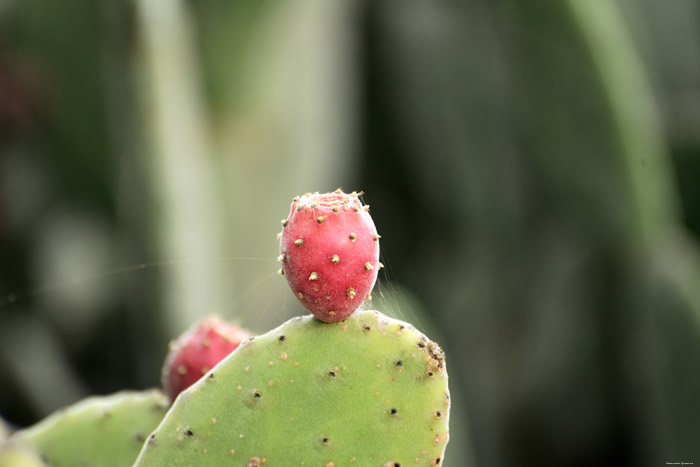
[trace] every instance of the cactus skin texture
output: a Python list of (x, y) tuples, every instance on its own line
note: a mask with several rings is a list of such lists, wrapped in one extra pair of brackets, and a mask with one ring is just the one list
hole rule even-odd
[(450, 401), (444, 355), (438, 346), (405, 322), (389, 318), (376, 311), (359, 311), (343, 323), (323, 323), (310, 315), (295, 318), (262, 336), (249, 339), (202, 379), (178, 397), (163, 421), (144, 446), (135, 466), (275, 466), (422, 466), (441, 465), (449, 435), (448, 424)]
[(302, 305), (324, 322), (342, 322), (363, 304), (375, 284), (379, 268), (379, 235), (368, 211), (369, 205), (363, 206), (356, 193), (346, 194), (339, 189), (332, 193), (320, 194), (308, 194), (294, 199), (288, 219), (283, 221), (283, 228), (280, 238), (280, 258), (283, 272), (294, 294)]
[(107, 396), (96, 396), (88, 398), (52, 415), (32, 427), (17, 432), (9, 439), (18, 443), (23, 443), (35, 449), (52, 467), (64, 467), (87, 466), (94, 467), (119, 467), (131, 465), (136, 458), (145, 440), (157, 426), (165, 414), (169, 405), (166, 396), (156, 389), (143, 392), (126, 391)]
[(225, 322), (215, 316), (208, 318), (197, 324), (184, 333), (170, 345), (170, 350), (166, 358), (162, 372), (162, 384), (165, 392), (173, 402), (178, 394), (193, 384), (240, 345), (240, 343), (249, 337), (249, 333), (236, 325)]

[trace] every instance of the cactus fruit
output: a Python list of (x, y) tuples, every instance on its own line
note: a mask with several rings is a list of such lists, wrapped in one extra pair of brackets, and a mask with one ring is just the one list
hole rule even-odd
[(217, 317), (209, 317), (188, 330), (172, 343), (162, 371), (162, 382), (164, 389), (170, 400), (174, 401), (178, 394), (193, 384), (225, 357), (238, 347), (249, 336), (248, 332), (233, 324), (225, 322)]
[(293, 200), (288, 218), (282, 222), (283, 228), (280, 238), (280, 260), (282, 264), (281, 272), (285, 275), (294, 294), (303, 306), (324, 322), (338, 322), (344, 320), (360, 307), (369, 294), (376, 281), (379, 268), (379, 236), (368, 210), (369, 206), (361, 203), (357, 193), (346, 194), (339, 189), (332, 193), (304, 195)]
[(448, 426), (450, 403), (444, 355), (438, 346), (407, 323), (387, 317), (376, 311), (359, 311), (342, 323), (323, 323), (310, 315), (294, 318), (264, 335), (249, 339), (204, 377), (179, 396), (160, 425), (149, 438), (135, 464), (140, 467), (189, 465), (206, 466), (234, 465), (245, 466), (375, 466), (441, 465), (449, 435)]
[(139, 452), (144, 441), (162, 419), (169, 405), (167, 399), (160, 391), (152, 390), (145, 392), (122, 392), (107, 396), (99, 396), (91, 397), (52, 415), (32, 427), (16, 432), (9, 440), (19, 443), (23, 443), (36, 449), (50, 466), (77, 466), (106, 467), (131, 465)]

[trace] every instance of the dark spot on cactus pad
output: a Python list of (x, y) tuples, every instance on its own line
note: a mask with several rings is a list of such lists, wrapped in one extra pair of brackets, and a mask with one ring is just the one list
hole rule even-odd
[(398, 410), (395, 408), (391, 408), (390, 413), (393, 415), (397, 414)]
[(398, 360), (397, 362), (396, 360), (396, 366), (400, 366), (399, 367), (403, 366), (403, 364), (402, 360)]
[(187, 429), (185, 433), (188, 437), (190, 437), (194, 436), (194, 434), (192, 430), (191, 429)]
[(260, 392), (256, 391), (255, 391), (253, 395), (255, 399), (256, 398), (261, 398), (261, 396)]
[(330, 439), (327, 437), (323, 437), (322, 439), (322, 443), (325, 445), (329, 445), (330, 443)]
[(427, 373), (429, 377), (431, 377), (435, 374), (433, 372), (429, 372)]
[(149, 439), (151, 440), (155, 440), (156, 435), (155, 434), (154, 432), (153, 435), (152, 433)]
[(215, 376), (215, 375), (213, 372), (209, 374), (208, 377), (209, 379), (213, 379)]
[(440, 418), (442, 416), (442, 412), (440, 411), (436, 411), (435, 413), (435, 417), (438, 418)]
[(420, 349), (421, 347), (421, 349), (425, 347), (425, 344), (422, 342), (418, 342), (418, 344), (417, 344)]
[(282, 342), (285, 341), (286, 337), (285, 335), (280, 335), (278, 340), (280, 341), (278, 342)]
[(329, 371), (329, 376), (334, 377), (336, 376), (336, 373), (333, 371)]
[(369, 325), (365, 325), (367, 326), (364, 326), (363, 330), (367, 332), (368, 332), (372, 329), (371, 328)]
[(134, 438), (137, 442), (142, 444), (145, 441), (146, 437), (143, 433), (136, 433), (134, 436)]

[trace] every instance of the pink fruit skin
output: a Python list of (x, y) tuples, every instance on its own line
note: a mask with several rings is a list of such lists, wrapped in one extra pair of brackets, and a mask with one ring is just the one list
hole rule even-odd
[(280, 242), (282, 269), (292, 290), (300, 303), (321, 320), (327, 322), (338, 322), (347, 319), (368, 297), (376, 281), (379, 268), (379, 235), (368, 211), (354, 194), (346, 194), (339, 190), (333, 193), (319, 194), (307, 194), (293, 201), (288, 219), (284, 222)]
[(173, 342), (165, 362), (162, 376), (164, 390), (172, 402), (183, 391), (188, 388), (202, 377), (206, 373), (239, 346), (249, 335), (246, 331), (232, 324), (222, 321), (216, 317), (210, 317), (190, 329)]

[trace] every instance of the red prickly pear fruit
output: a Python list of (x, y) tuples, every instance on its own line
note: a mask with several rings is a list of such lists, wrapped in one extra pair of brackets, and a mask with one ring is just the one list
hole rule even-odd
[(338, 322), (347, 319), (368, 297), (376, 281), (379, 268), (379, 238), (367, 205), (363, 206), (356, 193), (346, 194), (339, 189), (334, 192), (322, 194), (314, 193), (295, 198), (291, 206), (289, 217), (282, 221), (283, 229), (280, 238), (280, 251), (281, 271), (287, 279), (291, 289), (301, 304), (323, 322)]
[(233, 351), (245, 340), (249, 337), (249, 333), (236, 325), (222, 321), (217, 317), (209, 317), (188, 330), (170, 344), (170, 350), (166, 358), (162, 372), (162, 382), (164, 391), (173, 402), (182, 391), (188, 388)]

